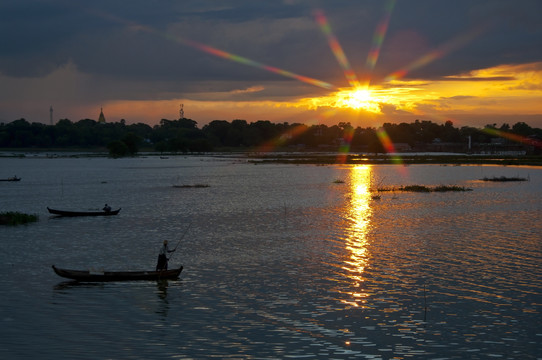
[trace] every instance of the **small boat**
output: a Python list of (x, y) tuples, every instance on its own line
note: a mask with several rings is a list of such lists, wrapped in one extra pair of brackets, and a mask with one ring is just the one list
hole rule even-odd
[(69, 211), (52, 209), (48, 207), (47, 208), (49, 212), (50, 213), (55, 215), (71, 217), (78, 216), (106, 216), (117, 215), (121, 209), (122, 208), (116, 209), (118, 210), (106, 211)]
[(56, 274), (62, 277), (83, 282), (98, 282), (121, 281), (148, 280), (154, 280), (177, 279), (184, 268), (182, 266), (176, 269), (157, 271), (97, 271), (71, 270), (58, 268), (53, 265), (52, 267)]
[(13, 177), (0, 179), (0, 181), (19, 181), (22, 179), (19, 177), (15, 176)]

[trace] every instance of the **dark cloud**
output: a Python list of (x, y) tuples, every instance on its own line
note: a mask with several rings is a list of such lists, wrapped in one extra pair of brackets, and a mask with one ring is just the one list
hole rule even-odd
[[(367, 56), (374, 43), (375, 32), (386, 13), (386, 0), (351, 1), (296, 0), (272, 1), (238, 0), (234, 1), (196, 0), (129, 1), (113, 0), (3, 0), (0, 4), (0, 75), (18, 79), (42, 78), (68, 67), (85, 77), (83, 95), (100, 99), (161, 99), (187, 97), (199, 98), (204, 93), (223, 93), (227, 100), (236, 96), (244, 98), (277, 99), (281, 97), (307, 97), (321, 94), (326, 90), (253, 66), (243, 65), (243, 58), (330, 83), (339, 87), (346, 87), (348, 82), (322, 31), (315, 22), (314, 11), (319, 8), (326, 17), (352, 68), (359, 78), (371, 78), (373, 83), (380, 82), (396, 70), (407, 69), (405, 79), (428, 81), (438, 79), (459, 80), (458, 76), (501, 64), (522, 64), (540, 62), (542, 58), (542, 0), (434, 0), (396, 1), (375, 68), (366, 67)], [(188, 44), (187, 40), (227, 52), (233, 56), (218, 57)], [(429, 54), (437, 54), (421, 66), (410, 66)], [(242, 91), (256, 88), (260, 91)], [(536, 83), (524, 87), (537, 87)]]
[[(388, 71), (406, 66), (412, 61), (433, 51), (441, 49), (445, 51), (442, 57), (421, 68), (413, 70), (408, 76), (432, 79), (489, 67), (505, 63), (519, 63), (539, 61), (542, 56), (542, 48), (533, 45), (542, 41), (542, 28), (538, 14), (542, 13), (542, 2), (529, 0), (523, 1), (456, 1), (450, 2), (440, 1), (423, 0), (412, 2), (398, 1), (393, 13), (387, 40), (384, 45), (380, 64)], [(456, 48), (448, 49), (446, 45), (462, 39), (463, 44)]]
[(446, 97), (442, 97), (439, 99), (444, 100), (463, 100), (474, 99), (478, 98), (474, 96), (469, 96), (457, 95), (459, 96)]
[[(192, 40), (263, 63), (327, 81), (345, 81), (339, 77), (342, 71), (312, 17), (313, 10), (320, 7), (325, 13), (354, 70), (359, 74), (366, 72), (365, 62), (377, 24), (384, 14), (384, 1), (353, 2), (349, 1), (319, 2), (312, 1), (270, 2), (238, 1), (129, 1), (25, 1), (4, 1), (0, 6), (0, 41), (2, 48), (0, 59), (0, 72), (12, 76), (42, 76), (71, 60), (80, 71), (124, 78), (140, 78), (208, 80), (212, 78), (226, 80), (253, 79), (257, 81), (272, 80), (277, 75), (218, 58), (176, 42), (175, 37)], [(434, 78), (507, 62), (512, 64), (540, 60), (542, 47), (532, 45), (541, 42), (542, 30), (538, 17), (542, 10), (541, 1), (467, 1), (418, 0), (414, 2), (397, 1), (391, 15), (390, 25), (374, 73), (376, 77), (383, 77), (463, 34), (467, 36), (481, 23), (491, 23), (486, 32), (424, 67), (412, 71), (409, 76)], [(153, 31), (138, 30), (135, 26), (146, 27)]]

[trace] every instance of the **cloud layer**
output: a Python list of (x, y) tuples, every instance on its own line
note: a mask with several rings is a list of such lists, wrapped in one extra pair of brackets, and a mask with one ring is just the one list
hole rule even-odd
[[(172, 118), (178, 117), (178, 103), (184, 102), (187, 116), (203, 124), (215, 118), (264, 119), (305, 122), (318, 116), (310, 109), (299, 110), (294, 104), (300, 99), (327, 96), (331, 90), (302, 79), (307, 78), (330, 84), (335, 88), (349, 88), (349, 82), (337, 56), (315, 18), (315, 11), (321, 11), (356, 76), (376, 87), (390, 88), (394, 81), (410, 87), (415, 82), (419, 88), (439, 92), (436, 83), (449, 90), (433, 97), (440, 102), (420, 104), (416, 111), (391, 104), (397, 112), (405, 111), (412, 116), (452, 113), (470, 102), (474, 108), (483, 97), (461, 89), (474, 82), (508, 83), (509, 91), (522, 91), (527, 98), (487, 99), (485, 113), (467, 107), (455, 113), (464, 116), (489, 116), (503, 111), (490, 102), (510, 103), (511, 110), (519, 104), (531, 106), (530, 98), (541, 92), (542, 34), (542, 2), (535, 0), (477, 0), (355, 1), (339, 0), (331, 2), (305, 0), (273, 1), (215, 1), (207, 0), (150, 2), (141, 0), (129, 1), (112, 0), (80, 1), (5, 0), (0, 5), (0, 123), (24, 117), (31, 121), (48, 122), (49, 105), (53, 105), (56, 117), (67, 117), (74, 121), (87, 117), (96, 118), (99, 107), (111, 105), (110, 118), (125, 118), (131, 122), (159, 122), (157, 116)], [(367, 59), (380, 35), (378, 58), (373, 67), (368, 65)], [(536, 119), (542, 111), (530, 108), (527, 112), (518, 109), (508, 112)], [(379, 34), (379, 27), (388, 15), (388, 27)], [(445, 84), (454, 83), (455, 91), (450, 90)], [(156, 110), (146, 113), (144, 104)], [(296, 109), (288, 115), (287, 108)], [(444, 103), (450, 108), (443, 112)]]

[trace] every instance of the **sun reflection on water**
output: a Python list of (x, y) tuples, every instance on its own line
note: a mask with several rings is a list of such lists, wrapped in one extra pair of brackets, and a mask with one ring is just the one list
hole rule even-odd
[(349, 305), (358, 307), (363, 306), (366, 302), (365, 298), (369, 295), (363, 289), (365, 267), (367, 267), (369, 255), (368, 250), (368, 233), (370, 229), (372, 211), (371, 206), (372, 199), (370, 190), (371, 184), (371, 166), (367, 165), (352, 167), (351, 171), (350, 186), (351, 198), (347, 216), (349, 224), (346, 230), (345, 249), (349, 251), (349, 257), (345, 259), (342, 269), (346, 271), (346, 275), (350, 280), (350, 289), (342, 293), (350, 295), (348, 299), (342, 299), (341, 302)]

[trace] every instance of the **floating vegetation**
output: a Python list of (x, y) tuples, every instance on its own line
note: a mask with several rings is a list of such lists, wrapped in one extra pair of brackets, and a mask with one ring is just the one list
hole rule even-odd
[(18, 212), (4, 212), (0, 214), (0, 225), (17, 225), (29, 223), (38, 221), (38, 216), (36, 215), (26, 214)]
[(454, 185), (452, 186), (447, 186), (441, 185), (433, 188), (432, 187), (432, 191), (437, 192), (441, 192), (460, 191), (472, 191), (472, 189)]
[(195, 184), (193, 185), (173, 185), (174, 188), (206, 188), (211, 186), (207, 184)]
[(379, 200), (381, 199), (381, 195), (373, 195), (372, 194), (371, 199), (375, 200)]
[(345, 183), (345, 181), (340, 179), (337, 179), (332, 182), (336, 184), (341, 184)]
[(482, 181), (501, 182), (523, 181), (528, 181), (528, 178), (514, 177), (508, 177), (502, 176), (500, 177), (491, 177), (493, 178), (483, 177), (485, 178), (481, 179)]
[(472, 191), (472, 189), (460, 186), (454, 185), (441, 185), (433, 187), (426, 186), (422, 185), (405, 185), (407, 186), (391, 187), (381, 187), (377, 188), (377, 191), (382, 192), (427, 192), (425, 193), (434, 192), (445, 192), (456, 191), (454, 192), (463, 191)]
[(403, 186), (398, 189), (398, 191), (413, 192), (431, 192), (431, 188), (426, 186), (418, 185), (406, 185), (408, 186)]

